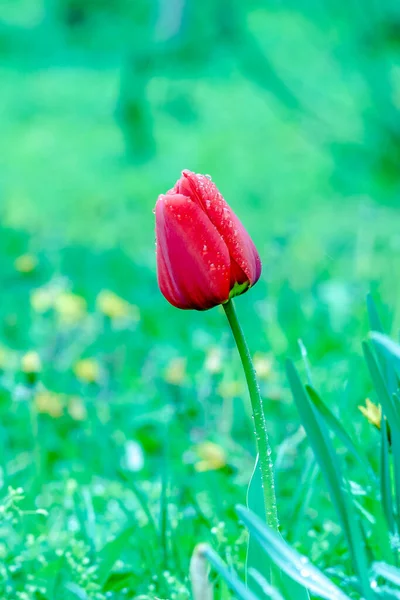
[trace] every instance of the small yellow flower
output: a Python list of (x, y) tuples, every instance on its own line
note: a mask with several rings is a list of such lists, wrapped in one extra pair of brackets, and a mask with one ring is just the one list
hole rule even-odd
[(381, 428), (382, 412), (381, 406), (376, 405), (367, 398), (365, 402), (366, 402), (366, 406), (358, 406), (360, 411), (369, 422), (369, 423), (373, 425), (379, 429)]
[(256, 353), (254, 356), (253, 361), (257, 376), (261, 379), (266, 380), (270, 377), (272, 370), (272, 363), (271, 359), (267, 355), (260, 353)]
[(202, 459), (195, 464), (195, 471), (202, 472), (213, 470), (217, 470), (223, 468), (227, 463), (226, 454), (223, 448), (217, 444), (207, 441), (200, 444), (196, 447), (196, 452), (200, 459)]
[(166, 382), (175, 385), (179, 385), (183, 383), (186, 375), (186, 358), (178, 357), (171, 360), (164, 373), (164, 378)]
[(93, 383), (97, 382), (100, 378), (100, 367), (97, 361), (91, 358), (82, 359), (75, 364), (74, 369), (75, 374), (77, 378), (84, 382), (89, 383)]
[(56, 298), (54, 302), (54, 307), (63, 322), (70, 324), (76, 323), (85, 315), (87, 306), (85, 299), (78, 295), (68, 292), (61, 292)]
[(207, 371), (213, 374), (219, 374), (222, 370), (222, 353), (220, 347), (211, 347), (208, 352), (205, 363), (205, 367)]
[(61, 395), (56, 393), (44, 390), (37, 393), (35, 397), (35, 405), (38, 412), (42, 413), (47, 414), (54, 418), (58, 418), (63, 415), (64, 403)]
[(29, 374), (36, 374), (40, 373), (42, 368), (41, 361), (39, 355), (36, 351), (29, 351), (22, 357), (21, 362), (21, 369), (24, 373)]
[(68, 413), (73, 420), (78, 421), (84, 421), (87, 416), (87, 411), (85, 405), (80, 397), (74, 396), (69, 398), (67, 407)]
[(34, 255), (30, 254), (25, 254), (20, 256), (16, 259), (14, 263), (15, 269), (21, 273), (26, 274), (33, 272), (36, 268), (38, 263), (37, 259)]
[(54, 298), (54, 293), (48, 288), (43, 287), (35, 289), (31, 293), (30, 300), (32, 308), (39, 313), (44, 313), (49, 310), (53, 306)]
[(134, 320), (139, 320), (140, 316), (138, 307), (131, 304), (111, 291), (107, 290), (102, 290), (97, 297), (96, 303), (98, 310), (111, 319), (130, 318)]

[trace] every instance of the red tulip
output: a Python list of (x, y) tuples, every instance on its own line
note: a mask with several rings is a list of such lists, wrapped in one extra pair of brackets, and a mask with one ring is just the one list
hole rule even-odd
[(159, 196), (156, 205), (157, 266), (159, 287), (167, 300), (177, 308), (205, 310), (226, 302), (231, 297), (242, 293), (258, 281), (261, 271), (261, 262), (255, 246), (246, 230), (224, 199), (215, 185), (208, 177), (184, 170), (181, 177), (170, 191)]

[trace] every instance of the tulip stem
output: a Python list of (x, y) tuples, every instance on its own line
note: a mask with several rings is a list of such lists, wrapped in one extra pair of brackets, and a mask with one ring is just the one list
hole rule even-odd
[(226, 303), (222, 305), (224, 309), (234, 337), (244, 370), (252, 406), (252, 413), (255, 431), (257, 448), (260, 464), (262, 483), (267, 524), (276, 531), (279, 531), (274, 481), (273, 466), (262, 400), (254, 366), (244, 334), (237, 317), (233, 301), (231, 299)]

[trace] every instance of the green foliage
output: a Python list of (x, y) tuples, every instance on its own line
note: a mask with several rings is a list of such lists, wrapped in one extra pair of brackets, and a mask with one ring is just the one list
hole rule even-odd
[[(300, 554), (283, 540), (280, 535), (252, 510), (239, 506), (237, 511), (248, 530), (253, 545), (258, 543), (260, 552), (254, 567), (247, 564), (248, 574), (253, 570), (261, 580), (265, 580), (267, 585), (274, 584), (276, 588), (263, 592), (259, 588), (260, 597), (273, 597), (275, 592), (288, 599), (295, 596), (276, 566), (294, 581), (303, 585), (315, 596), (328, 599), (358, 597), (372, 600), (379, 597), (396, 598), (400, 592), (400, 572), (396, 567), (398, 560), (398, 452), (396, 438), (398, 434), (397, 420), (398, 400), (396, 393), (390, 400), (388, 386), (393, 379), (390, 375), (391, 371), (397, 376), (396, 369), (400, 352), (400, 346), (381, 333), (374, 332), (370, 335), (376, 343), (378, 360), (366, 343), (364, 347), (366, 361), (383, 407), (378, 426), (381, 430), (381, 484), (379, 497), (378, 479), (367, 464), (340, 422), (329, 410), (311, 386), (304, 387), (292, 362), (287, 360), (286, 368), (290, 387), (311, 446), (328, 488), (346, 539), (355, 575), (339, 576), (340, 587), (336, 586), (323, 572), (315, 567), (306, 556)], [(336, 434), (358, 466), (364, 467), (356, 473), (365, 480), (362, 486), (343, 473), (344, 460), (340, 460), (328, 430)], [(381, 328), (375, 305), (369, 296), (368, 304), (371, 326), (377, 325)], [(236, 574), (217, 568), (222, 577), (229, 582), (235, 581)], [(380, 370), (379, 363), (386, 365), (388, 374), (386, 381)], [(266, 573), (262, 558), (265, 554), (268, 568)], [(211, 564), (217, 567), (215, 559), (210, 559)], [(332, 564), (330, 571), (337, 576)], [(373, 420), (372, 413), (367, 413), (369, 419)]]
[[(195, 545), (205, 541), (220, 555), (227, 570), (244, 582), (247, 539), (233, 506), (244, 503), (254, 460), (252, 422), (239, 363), (219, 309), (202, 314), (174, 311), (161, 297), (155, 280), (153, 207), (158, 194), (170, 188), (183, 167), (211, 174), (256, 241), (265, 267), (260, 283), (236, 303), (259, 372), (275, 465), (282, 536), (346, 593), (353, 593), (351, 557), (363, 569), (353, 546), (366, 547), (368, 567), (374, 570), (384, 598), (395, 598), (396, 566), (388, 564), (398, 535), (400, 495), (398, 398), (398, 346), (374, 334), (364, 346), (369, 370), (363, 364), (359, 342), (370, 330), (395, 337), (399, 327), (399, 298), (395, 274), (400, 271), (398, 219), (399, 11), (393, 2), (361, 4), (208, 0), (202, 2), (129, 0), (3, 0), (0, 9), (0, 285), (0, 597), (9, 600), (190, 598), (189, 563)], [(282, 366), (285, 358), (299, 355), (298, 339), (307, 350), (309, 365), (299, 373), (303, 382), (311, 371), (313, 379), (305, 389), (291, 375), (313, 427), (311, 437), (335, 483), (331, 499), (299, 423)], [(368, 397), (382, 404), (387, 423), (379, 434), (356, 409)], [(251, 564), (248, 576), (264, 594), (279, 599), (277, 589), (257, 574)], [(219, 576), (213, 579), (215, 600), (228, 600), (232, 594)], [(338, 525), (332, 499), (340, 509), (351, 551)], [(370, 323), (368, 327), (363, 302), (368, 291)], [(25, 369), (37, 359), (42, 363), (38, 371)], [(355, 517), (346, 517), (350, 499)]]

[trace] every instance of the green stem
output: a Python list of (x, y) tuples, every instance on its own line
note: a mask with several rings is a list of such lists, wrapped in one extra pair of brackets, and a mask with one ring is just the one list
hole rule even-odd
[(241, 327), (238, 320), (233, 301), (229, 300), (223, 306), (231, 328), (239, 353), (245, 374), (252, 406), (252, 412), (256, 438), (257, 449), (259, 457), (262, 481), (267, 524), (276, 531), (279, 530), (276, 502), (272, 459), (261, 396), (251, 356)]

